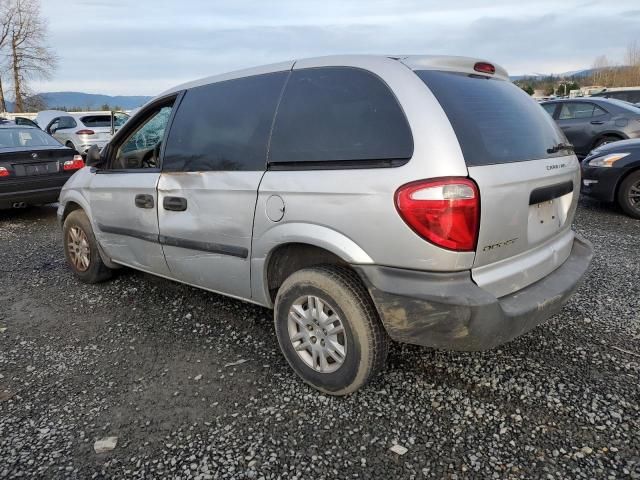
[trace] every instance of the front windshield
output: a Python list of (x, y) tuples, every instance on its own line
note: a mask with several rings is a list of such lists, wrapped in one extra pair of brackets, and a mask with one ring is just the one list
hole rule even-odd
[(27, 147), (58, 146), (61, 144), (50, 136), (36, 128), (0, 128), (0, 149)]

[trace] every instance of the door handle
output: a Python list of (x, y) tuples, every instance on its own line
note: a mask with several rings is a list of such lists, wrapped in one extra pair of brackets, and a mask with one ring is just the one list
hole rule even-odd
[(139, 194), (135, 196), (135, 205), (139, 208), (150, 209), (154, 207), (154, 199), (152, 195), (144, 194)]
[(163, 198), (163, 209), (171, 211), (185, 211), (187, 208), (187, 199), (182, 197), (176, 197), (168, 196)]
[(605, 123), (604, 121), (598, 120), (594, 120), (590, 122), (591, 124), (596, 125), (601, 125)]

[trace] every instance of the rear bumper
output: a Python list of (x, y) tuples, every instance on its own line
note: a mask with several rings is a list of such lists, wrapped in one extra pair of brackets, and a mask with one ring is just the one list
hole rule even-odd
[(543, 279), (517, 292), (497, 298), (476, 285), (471, 279), (470, 272), (433, 273), (369, 265), (355, 266), (370, 291), (387, 332), (393, 340), (437, 348), (469, 351), (486, 350), (507, 342), (543, 323), (561, 308), (578, 286), (589, 266), (593, 253), (591, 244), (576, 234), (570, 256), (562, 265)]
[(27, 204), (43, 204), (57, 202), (60, 192), (62, 187), (55, 187), (51, 188), (41, 189), (35, 190), (14, 192), (9, 194), (0, 194), (0, 209), (5, 209), (12, 208), (13, 204), (23, 202)]
[(23, 177), (11, 179), (5, 179), (0, 182), (0, 209), (11, 208), (14, 203), (21, 202), (29, 204), (42, 204), (56, 202), (62, 188), (66, 182), (75, 172), (66, 172), (48, 176)]

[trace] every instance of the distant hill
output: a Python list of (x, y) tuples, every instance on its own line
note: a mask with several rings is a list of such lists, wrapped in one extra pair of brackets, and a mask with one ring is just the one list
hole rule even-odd
[(76, 92), (46, 92), (39, 95), (47, 105), (47, 108), (65, 108), (69, 110), (79, 109), (84, 110), (94, 110), (99, 109), (105, 104), (113, 107), (117, 107), (127, 110), (136, 108), (142, 105), (152, 98), (151, 96), (114, 96)]
[[(551, 76), (562, 79), (581, 79), (585, 78), (590, 77), (600, 69), (589, 68), (589, 69), (576, 70), (560, 73), (534, 73), (510, 76), (511, 81), (516, 81), (526, 79), (536, 79), (541, 80), (547, 78)], [(626, 67), (613, 67), (616, 68), (628, 68)]]

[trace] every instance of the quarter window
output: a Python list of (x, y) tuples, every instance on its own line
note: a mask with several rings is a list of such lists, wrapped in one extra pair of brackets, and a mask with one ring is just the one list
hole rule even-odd
[(596, 105), (594, 105), (594, 108), (592, 116), (594, 117), (604, 115), (608, 113), (603, 109), (600, 107)]
[(276, 116), (268, 161), (273, 164), (309, 163), (324, 162), (410, 159), (413, 152), (413, 140), (407, 121), (401, 108), (389, 88), (374, 74), (361, 69), (340, 67), (302, 69), (292, 72)]
[(169, 133), (163, 164), (163, 171), (261, 171), (266, 168), (267, 146), (276, 106), (286, 79), (289, 72), (278, 72), (241, 78), (193, 88), (186, 93), (179, 107)]

